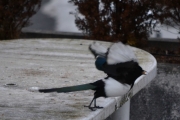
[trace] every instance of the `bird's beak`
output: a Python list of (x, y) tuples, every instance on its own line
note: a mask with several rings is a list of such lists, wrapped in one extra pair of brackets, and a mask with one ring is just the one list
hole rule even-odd
[(142, 75), (146, 75), (146, 71), (143, 70)]

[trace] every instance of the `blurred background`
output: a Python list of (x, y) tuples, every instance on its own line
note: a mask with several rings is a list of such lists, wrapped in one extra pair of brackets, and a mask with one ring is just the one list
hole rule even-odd
[[(75, 24), (75, 19), (74, 15), (70, 14), (70, 12), (74, 12), (77, 7), (73, 5), (74, 4), (67, 2), (70, 0), (42, 0), (41, 7), (35, 15), (30, 18), (31, 25), (27, 27), (23, 28), (23, 30), (27, 30), (31, 31), (33, 30), (50, 31), (69, 32), (83, 33), (79, 30), (78, 29)], [(179, 37), (180, 37), (180, 31), (172, 27), (164, 26), (160, 24), (159, 25), (158, 24), (151, 35), (150, 33), (150, 38), (166, 38), (175, 39)]]
[[(147, 87), (140, 91), (137, 95), (132, 98), (131, 103), (131, 120), (176, 120), (180, 119), (180, 100), (179, 102), (180, 94), (180, 77), (179, 72), (180, 74), (179, 56), (173, 58), (170, 56), (159, 56), (155, 55), (158, 60), (158, 72), (157, 76)], [(55, 31), (62, 32), (79, 33), (83, 32), (78, 29), (75, 24), (75, 19), (74, 15), (68, 13), (75, 11), (76, 7), (72, 3), (68, 3), (68, 0), (43, 0), (40, 10), (29, 20), (33, 23), (29, 26), (22, 29), (24, 30), (33, 31)], [(153, 50), (149, 52), (156, 53), (165, 54), (165, 51), (169, 49), (179, 48), (179, 44), (177, 38), (180, 37), (179, 30), (173, 28), (158, 24), (150, 36), (150, 41), (155, 41), (148, 44), (151, 46), (156, 46), (159, 51)], [(161, 49), (164, 45), (165, 49)], [(175, 60), (176, 62), (171, 62)], [(171, 65), (170, 63), (175, 63)], [(176, 50), (172, 50), (172, 52)]]
[[(156, 25), (150, 33), (148, 33), (148, 41), (144, 44), (139, 47), (146, 50), (156, 57), (158, 64), (158, 70), (156, 78), (145, 88), (138, 93), (132, 98), (131, 103), (131, 120), (180, 120), (180, 99), (179, 101), (180, 95), (180, 46), (179, 42), (180, 32), (180, 28), (178, 25), (180, 22), (180, 18), (178, 24), (174, 26), (171, 23), (172, 19), (170, 19), (170, 23), (166, 18), (167, 21), (163, 21), (162, 22), (160, 18), (159, 21), (167, 25), (158, 23)], [(24, 34), (19, 37), (22, 38), (34, 38), (49, 37), (47, 38), (62, 37), (66, 33), (66, 37), (73, 38), (79, 36), (79, 38), (87, 38), (84, 35), (85, 28), (81, 27), (82, 26), (77, 27), (75, 23), (75, 16), (77, 17), (75, 13), (77, 6), (74, 6), (73, 3), (69, 3), (68, 0), (42, 0), (41, 3), (40, 9), (38, 9), (36, 13), (30, 17), (29, 22), (30, 22), (29, 26), (22, 26), (22, 33)], [(169, 0), (170, 3), (174, 3), (176, 10), (177, 16), (179, 15), (180, 7), (178, 0), (173, 1)], [(92, 0), (87, 6), (81, 9), (94, 9), (94, 6), (90, 4), (94, 4), (98, 1)], [(152, 15), (158, 16), (157, 12), (152, 13), (150, 12), (146, 19), (151, 18), (153, 23), (155, 21)], [(158, 10), (162, 8), (162, 14), (164, 7), (160, 6), (161, 0), (157, 0)], [(89, 39), (99, 40), (104, 38), (97, 39), (95, 32), (94, 36)], [(123, 17), (131, 18), (134, 15), (129, 13), (129, 16), (124, 15)], [(137, 45), (133, 42), (130, 37), (129, 43), (136, 46)], [(80, 18), (79, 20), (83, 19), (83, 14), (77, 14)], [(99, 31), (104, 30), (107, 30), (101, 27)], [(171, 13), (165, 13), (164, 17)], [(128, 28), (127, 31), (132, 27), (127, 25)], [(120, 38), (126, 37), (121, 34)], [(92, 15), (97, 13), (95, 12), (91, 12)], [(87, 29), (86, 34), (90, 33)], [(82, 11), (80, 13), (87, 14)], [(111, 38), (106, 37), (107, 39), (106, 41)], [(110, 21), (109, 24), (113, 24)], [(101, 36), (105, 35), (105, 32)], [(114, 33), (112, 31), (111, 35)], [(77, 21), (80, 23), (81, 21)]]

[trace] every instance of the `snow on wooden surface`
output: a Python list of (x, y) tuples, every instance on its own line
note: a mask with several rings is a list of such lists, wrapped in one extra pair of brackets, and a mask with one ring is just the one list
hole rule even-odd
[[(83, 84), (93, 82), (102, 78), (106, 76), (104, 73), (97, 70), (94, 65), (94, 58), (88, 50), (88, 45), (94, 41), (70, 39), (19, 39), (15, 40), (0, 41), (0, 92), (0, 118), (4, 119), (17, 120), (31, 119), (36, 120), (40, 119), (49, 120), (99, 120), (104, 119), (114, 112), (118, 104), (124, 104), (125, 100), (124, 101), (119, 98), (106, 98), (108, 99), (101, 98), (97, 99), (97, 104), (104, 107), (104, 108), (93, 112), (88, 109), (83, 107), (84, 105), (88, 105), (91, 100), (93, 96), (93, 90), (86, 91), (66, 93), (46, 93), (48, 94), (34, 92), (30, 92), (29, 88), (33, 87), (46, 88), (60, 87)], [(141, 76), (136, 82), (131, 95), (134, 95), (154, 78), (156, 74), (156, 61), (153, 56), (148, 53), (144, 51), (139, 49), (133, 48), (137, 56), (139, 62), (143, 69), (147, 71), (147, 76)], [(106, 46), (108, 46), (112, 43), (104, 42), (99, 42)], [(11, 83), (16, 84), (15, 86), (11, 85), (4, 85)]]

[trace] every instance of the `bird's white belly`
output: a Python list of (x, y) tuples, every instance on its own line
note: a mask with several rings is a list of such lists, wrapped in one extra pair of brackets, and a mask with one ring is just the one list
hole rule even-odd
[(127, 93), (130, 89), (130, 85), (126, 84), (121, 84), (121, 83), (117, 81), (112, 78), (108, 77), (110, 78), (104, 80), (105, 84), (105, 92), (107, 97), (114, 97), (121, 96)]

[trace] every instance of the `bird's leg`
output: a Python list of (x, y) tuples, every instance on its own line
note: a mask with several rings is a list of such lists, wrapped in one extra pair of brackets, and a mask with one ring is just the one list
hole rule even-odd
[(83, 107), (87, 107), (91, 110), (94, 111), (97, 110), (93, 108), (95, 107), (91, 107), (92, 103), (95, 99), (94, 97), (88, 106), (83, 105), (85, 106)]
[(96, 103), (96, 99), (94, 99), (94, 108), (101, 109), (104, 107), (97, 106)]
[[(96, 98), (94, 97), (88, 106), (84, 106), (84, 107), (88, 107), (90, 110), (95, 111), (96, 109), (100, 109), (104, 107), (102, 107), (96, 106)], [(93, 102), (94, 100), (94, 107), (91, 107), (91, 106)]]

